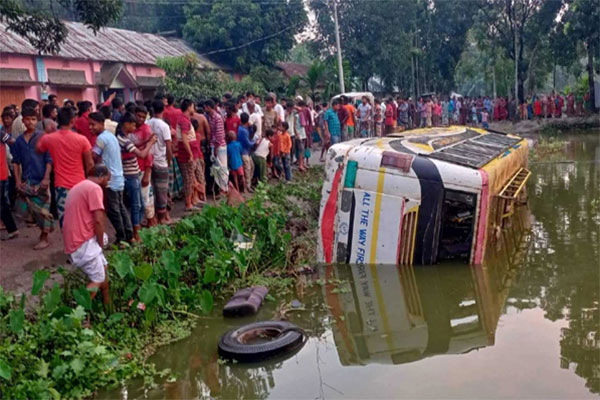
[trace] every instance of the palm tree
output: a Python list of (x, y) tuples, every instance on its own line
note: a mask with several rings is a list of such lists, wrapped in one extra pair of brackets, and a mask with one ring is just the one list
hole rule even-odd
[(313, 102), (316, 101), (317, 87), (324, 81), (326, 73), (326, 65), (319, 60), (315, 60), (311, 65), (305, 76), (301, 78), (301, 80), (310, 92), (310, 96)]

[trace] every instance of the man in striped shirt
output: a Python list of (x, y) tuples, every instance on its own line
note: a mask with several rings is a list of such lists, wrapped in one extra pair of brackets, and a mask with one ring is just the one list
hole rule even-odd
[[(225, 132), (223, 119), (216, 109), (215, 103), (211, 100), (207, 100), (205, 103), (205, 108), (210, 127), (211, 135), (210, 143), (213, 150), (213, 154), (218, 161), (220, 166), (226, 168), (228, 164), (227, 159), (227, 148), (225, 140)], [(227, 191), (228, 186), (228, 182), (224, 182), (225, 187), (221, 187), (222, 190)]]

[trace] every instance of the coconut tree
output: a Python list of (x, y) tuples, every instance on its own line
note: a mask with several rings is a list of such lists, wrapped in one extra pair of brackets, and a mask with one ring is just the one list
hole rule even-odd
[(309, 91), (311, 99), (316, 102), (317, 88), (325, 81), (326, 73), (326, 65), (318, 60), (314, 60), (307, 72), (305, 76), (301, 78), (302, 82)]

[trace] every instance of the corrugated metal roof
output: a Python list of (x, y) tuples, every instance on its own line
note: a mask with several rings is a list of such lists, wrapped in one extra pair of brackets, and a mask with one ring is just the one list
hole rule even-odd
[[(196, 52), (181, 39), (169, 38), (158, 35), (114, 28), (101, 28), (96, 35), (82, 23), (65, 21), (69, 32), (66, 41), (62, 44), (60, 52), (55, 56), (70, 59), (121, 62), (135, 64), (156, 65), (156, 58), (170, 56), (179, 56)], [(25, 39), (13, 32), (6, 30), (6, 25), (0, 22), (0, 51), (6, 53), (32, 55), (38, 55), (37, 50)], [(223, 69), (204, 57), (199, 56), (201, 67), (212, 69)]]

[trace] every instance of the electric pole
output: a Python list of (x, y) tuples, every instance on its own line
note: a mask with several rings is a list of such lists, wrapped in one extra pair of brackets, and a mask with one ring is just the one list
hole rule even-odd
[(338, 66), (338, 71), (340, 87), (340, 92), (345, 94), (344, 76), (343, 72), (342, 57), (341, 43), (340, 39), (338, 19), (337, 4), (337, 0), (333, 0), (334, 10), (334, 14), (335, 30), (337, 50)]

